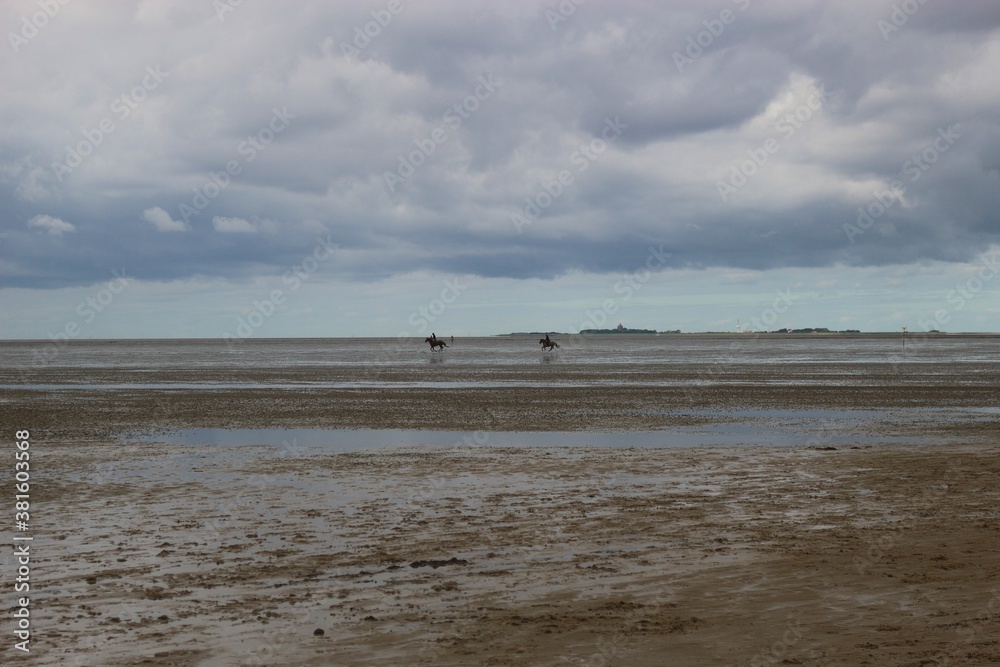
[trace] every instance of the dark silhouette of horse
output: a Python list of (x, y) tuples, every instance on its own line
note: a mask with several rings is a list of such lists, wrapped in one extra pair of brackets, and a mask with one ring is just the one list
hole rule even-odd
[(438, 348), (438, 351), (442, 351), (444, 347), (449, 347), (443, 340), (429, 337), (424, 340), (429, 344), (432, 351)]
[(554, 341), (543, 339), (538, 340), (540, 345), (541, 345), (543, 350), (551, 350), (560, 346)]

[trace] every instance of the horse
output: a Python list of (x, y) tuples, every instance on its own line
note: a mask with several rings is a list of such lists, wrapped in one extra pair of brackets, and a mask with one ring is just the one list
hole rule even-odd
[(433, 351), (438, 348), (441, 348), (437, 351), (443, 351), (443, 348), (449, 346), (441, 339), (435, 339), (428, 337), (424, 339), (430, 346), (431, 350)]
[(554, 341), (543, 339), (538, 340), (540, 345), (541, 345), (543, 350), (551, 350), (560, 346)]

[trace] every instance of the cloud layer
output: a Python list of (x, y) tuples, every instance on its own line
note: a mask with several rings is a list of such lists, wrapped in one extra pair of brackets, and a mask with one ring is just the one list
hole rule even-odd
[(1000, 6), (993, 2), (945, 3), (793, 0), (566, 2), (493, 2), (254, 3), (147, 2), (66, 3), (42, 22), (36, 2), (9, 2), (0, 11), (8, 52), (0, 62), (0, 231), (0, 287), (51, 289), (93, 284), (124, 264), (141, 281), (178, 281), (204, 276), (238, 281), (283, 273), (327, 236), (339, 249), (328, 270), (340, 280), (362, 282), (419, 272), (520, 280), (636, 270), (652, 245), (670, 252), (662, 269), (773, 270), (787, 268), (871, 267), (971, 260), (1000, 238)]

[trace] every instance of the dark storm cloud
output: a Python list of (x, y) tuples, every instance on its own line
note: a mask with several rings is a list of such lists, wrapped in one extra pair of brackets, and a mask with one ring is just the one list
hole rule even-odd
[[(283, 273), (327, 236), (341, 248), (329, 271), (362, 280), (422, 269), (507, 277), (550, 277), (569, 272), (631, 272), (661, 245), (671, 254), (664, 266), (773, 268), (966, 260), (998, 240), (1000, 11), (994, 3), (793, 2), (765, 1), (583, 3), (564, 16), (556, 3), (400, 2), (344, 6), (315, 2), (236, 6), (220, 15), (207, 3), (68, 5), (26, 43), (8, 43), (0, 74), (5, 94), (0, 106), (0, 285), (53, 288), (99, 281), (124, 265), (140, 278), (154, 280), (209, 276), (238, 279)], [(32, 2), (8, 3), (0, 20), (16, 36)], [(75, 230), (61, 234), (31, 221), (41, 215), (64, 222)]]

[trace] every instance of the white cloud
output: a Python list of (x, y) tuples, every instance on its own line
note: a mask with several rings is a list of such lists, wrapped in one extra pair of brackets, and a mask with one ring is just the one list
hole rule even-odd
[[(0, 254), (0, 285), (51, 290), (103, 281), (110, 265), (141, 267), (144, 280), (168, 281), (211, 276), (238, 282), (283, 274), (317, 248), (317, 238), (339, 249), (322, 274), (361, 283), (420, 273), (510, 279), (507, 292), (468, 291), (484, 310), (507, 299), (531, 303), (541, 284), (568, 291), (573, 273), (596, 274), (595, 287), (614, 299), (615, 275), (635, 276), (654, 247), (672, 255), (667, 265), (716, 273), (723, 293), (766, 283), (781, 267), (812, 267), (819, 275), (853, 281), (860, 268), (963, 261), (1000, 239), (998, 174), (1000, 143), (995, 72), (1000, 65), (1000, 3), (928, 3), (902, 28), (883, 39), (875, 22), (891, 14), (887, 3), (766, 0), (750, 3), (647, 2), (587, 3), (553, 27), (545, 13), (556, 1), (407, 3), (385, 26), (351, 3), (301, 2), (293, 12), (278, 2), (221, 13), (210, 2), (140, 0), (130, 3), (89, 3), (86, 11), (67, 7), (18, 48), (16, 67), (0, 68), (0, 231), (9, 235)], [(770, 303), (740, 310), (702, 290), (658, 325), (645, 313), (627, 316), (626, 325), (702, 330), (720, 318), (747, 321)], [(423, 299), (408, 292), (398, 304), (359, 302), (357, 333), (396, 332)], [(505, 312), (487, 326), (459, 307), (448, 311), (487, 331), (544, 328), (545, 310)], [(899, 329), (889, 306), (858, 325)], [(721, 34), (712, 34), (723, 4), (737, 17)], [(658, 290), (650, 281), (627, 305), (637, 309)], [(904, 180), (905, 192), (887, 204), (883, 197), (893, 179)], [(701, 53), (680, 71), (673, 56), (691, 48)], [(904, 281), (888, 287), (903, 301), (915, 289)], [(559, 327), (581, 325), (589, 302)], [(813, 84), (832, 95), (821, 106), (811, 97)], [(826, 301), (818, 317), (802, 317), (804, 326), (825, 324)], [(717, 184), (738, 182), (725, 200)], [(843, 313), (850, 313), (858, 298), (847, 294)]]
[(215, 216), (213, 219), (213, 226), (215, 230), (221, 233), (256, 233), (258, 230), (254, 224), (242, 218)]
[(143, 211), (143, 218), (154, 225), (158, 231), (165, 232), (179, 232), (188, 231), (189, 227), (185, 222), (172, 219), (168, 212), (159, 207), (154, 207)]
[(34, 202), (47, 198), (50, 194), (46, 186), (46, 170), (39, 166), (32, 166), (30, 158), (25, 158), (16, 162), (8, 163), (0, 163), (0, 182), (18, 182), (14, 192), (21, 201)]
[(52, 236), (60, 236), (66, 232), (76, 232), (74, 225), (55, 217), (40, 213), (27, 222), (29, 227), (38, 228), (45, 231)]

